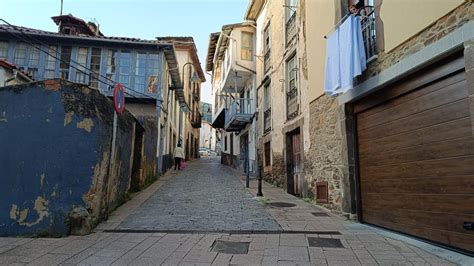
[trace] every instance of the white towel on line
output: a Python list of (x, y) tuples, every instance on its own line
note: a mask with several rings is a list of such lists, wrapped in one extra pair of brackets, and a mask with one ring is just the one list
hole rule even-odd
[(344, 93), (353, 88), (353, 78), (361, 74), (366, 68), (366, 58), (361, 29), (360, 18), (357, 16), (350, 15), (327, 39), (327, 41), (325, 75), (325, 92), (333, 96)]

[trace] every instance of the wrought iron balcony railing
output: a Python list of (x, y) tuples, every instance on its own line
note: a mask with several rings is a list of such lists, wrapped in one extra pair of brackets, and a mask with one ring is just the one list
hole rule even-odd
[(377, 55), (376, 46), (376, 17), (375, 8), (372, 6), (367, 6), (360, 10), (361, 20), (361, 27), (364, 44), (366, 55), (367, 61)]

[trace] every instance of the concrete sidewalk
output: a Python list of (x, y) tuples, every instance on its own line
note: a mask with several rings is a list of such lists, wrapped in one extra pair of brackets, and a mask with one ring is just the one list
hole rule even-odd
[[(168, 174), (115, 211), (108, 221), (98, 226), (93, 234), (81, 237), (75, 236), (54, 239), (48, 238), (0, 238), (0, 265), (160, 265), (341, 265), (439, 265), (470, 264), (469, 258), (452, 256), (450, 262), (427, 251), (423, 246), (379, 232), (371, 227), (355, 224), (338, 216), (326, 214), (324, 210), (285, 193), (280, 189), (265, 185), (264, 193), (269, 202), (282, 202), (296, 205), (292, 207), (272, 207), (267, 204), (262, 204), (262, 210), (273, 217), (284, 232), (274, 231), (263, 234), (250, 234), (244, 231), (203, 233), (187, 231), (170, 233), (154, 230), (138, 232), (108, 232), (103, 230), (114, 230), (168, 182), (192, 170), (191, 164), (184, 172), (175, 172)], [(244, 243), (248, 244), (243, 254), (231, 254), (213, 250), (217, 245), (216, 240)], [(248, 193), (256, 193), (253, 181)], [(440, 249), (443, 256), (448, 257), (446, 251)], [(235, 179), (240, 178), (234, 171)]]

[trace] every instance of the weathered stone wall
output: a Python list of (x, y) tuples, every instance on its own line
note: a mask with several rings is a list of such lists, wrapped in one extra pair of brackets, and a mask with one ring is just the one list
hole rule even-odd
[(311, 146), (306, 154), (305, 167), (305, 177), (308, 184), (309, 198), (316, 194), (316, 182), (324, 181), (328, 182), (328, 194), (329, 204), (320, 204), (327, 208), (338, 212), (342, 212), (342, 180), (344, 176), (344, 163), (342, 158), (343, 146), (340, 124), (338, 120), (338, 104), (336, 99), (325, 95), (322, 96), (310, 103), (310, 137)]
[(131, 114), (126, 111), (118, 117), (118, 125), (115, 160), (110, 163), (110, 158), (114, 107), (111, 101), (96, 90), (67, 82), (56, 80), (47, 81), (0, 88), (0, 146), (3, 150), (0, 154), (0, 183), (0, 236), (31, 235), (61, 236), (70, 233), (87, 233), (125, 198), (130, 183), (131, 157), (135, 120)]
[[(469, 21), (474, 19), (474, 10), (472, 1), (466, 1), (466, 2), (429, 26), (418, 34), (412, 37), (394, 49), (386, 53), (383, 50), (383, 45), (378, 40), (378, 45), (381, 50), (378, 54), (377, 60), (369, 64), (367, 71), (357, 80), (361, 82), (378, 74), (382, 71), (395, 64), (404, 58), (421, 50), (431, 44), (442, 38), (451, 32), (459, 28)], [(385, 34), (390, 34), (389, 32), (385, 32)], [(376, 22), (380, 23), (382, 22), (378, 21)]]
[[(271, 168), (267, 171), (264, 171), (262, 174), (265, 181), (276, 186), (286, 189), (285, 185), (286, 183), (286, 170), (285, 161), (283, 155), (279, 153), (272, 152), (272, 164)], [(263, 153), (262, 156), (264, 156)]]

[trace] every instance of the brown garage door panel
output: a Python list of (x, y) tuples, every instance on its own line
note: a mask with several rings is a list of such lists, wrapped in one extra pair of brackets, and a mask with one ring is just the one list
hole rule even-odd
[(368, 166), (361, 166), (359, 170), (361, 175), (360, 180), (371, 180), (377, 183), (377, 180), (398, 178), (402, 179), (404, 178), (427, 177), (437, 177), (458, 175), (461, 176), (472, 175), (474, 167), (474, 156), (470, 156), (466, 157), (462, 157), (446, 159), (413, 162), (395, 165), (377, 166), (372, 167)]
[(364, 205), (364, 209), (401, 209), (427, 211), (427, 210), (456, 215), (459, 214), (465, 214), (470, 215), (474, 213), (474, 205), (470, 203), (474, 202), (474, 194), (450, 194), (452, 195), (445, 194), (410, 194), (388, 193), (366, 193), (362, 191), (361, 198), (362, 204)]
[[(354, 112), (358, 113), (377, 106), (381, 103), (407, 93), (411, 91), (422, 87), (438, 79), (459, 73), (459, 70), (464, 70), (464, 60), (462, 56), (458, 54), (459, 57), (449, 62), (448, 61), (437, 63), (437, 67), (432, 67), (428, 70), (417, 73), (405, 78), (398, 84), (389, 86), (387, 89), (381, 90), (366, 97), (358, 102), (354, 107)], [(464, 72), (460, 73), (464, 75)]]
[(428, 177), (400, 179), (386, 179), (375, 182), (372, 180), (365, 180), (361, 181), (361, 185), (363, 188), (364, 193), (401, 193), (399, 194), (407, 193), (430, 194), (467, 194), (471, 193), (474, 194), (474, 175), (468, 176), (451, 176), (431, 178)]
[(458, 157), (470, 155), (474, 155), (474, 139), (470, 137), (464, 137), (464, 138), (432, 143), (396, 150), (391, 150), (383, 152), (367, 153), (359, 157), (360, 164), (364, 167), (380, 166), (392, 164), (398, 164), (418, 161)]
[(405, 96), (391, 101), (386, 105), (393, 105), (399, 101), (403, 102), (385, 110), (369, 116), (364, 117), (364, 113), (358, 114), (357, 123), (358, 129), (362, 130), (374, 127), (375, 126), (384, 124), (418, 113), (460, 100), (468, 97), (467, 82), (464, 80), (430, 93), (408, 101)]
[(446, 231), (450, 231), (470, 235), (474, 238), (474, 231), (469, 231), (464, 229), (463, 224), (466, 221), (474, 221), (474, 215), (456, 215), (432, 212), (404, 210), (371, 209), (372, 210), (365, 210), (363, 214), (366, 221), (375, 220), (373, 221), (382, 220), (392, 223), (404, 224), (414, 226), (418, 225), (423, 227)]
[[(368, 129), (358, 131), (358, 138), (360, 142), (370, 141), (414, 130), (421, 128), (443, 123), (453, 120), (469, 116), (469, 98), (464, 98), (464, 99), (457, 101), (428, 110), (394, 121)], [(433, 112), (436, 112), (437, 116), (433, 116)]]
[(455, 246), (462, 249), (470, 252), (474, 252), (474, 237), (470, 234), (465, 234), (448, 231), (440, 230), (424, 227), (418, 225), (414, 226), (411, 225), (394, 223), (381, 219), (377, 217), (369, 217), (369, 220), (366, 220), (367, 223), (375, 224), (380, 226), (419, 237), (444, 244), (450, 246)]
[(424, 144), (465, 137), (472, 135), (471, 118), (469, 117), (464, 118), (428, 127), (423, 128), (409, 132), (403, 133), (380, 139), (372, 141), (359, 142), (359, 155), (363, 156), (367, 153), (374, 153), (401, 149)]

